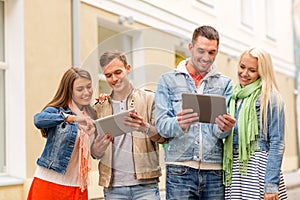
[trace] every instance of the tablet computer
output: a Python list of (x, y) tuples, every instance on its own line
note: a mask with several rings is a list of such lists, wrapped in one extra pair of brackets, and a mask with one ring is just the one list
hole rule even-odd
[(199, 122), (210, 123), (215, 123), (215, 118), (220, 115), (225, 114), (227, 113), (226, 102), (226, 100), (224, 96), (211, 95), (207, 94), (192, 94), (183, 93), (182, 96), (182, 108), (185, 109), (193, 109), (193, 111), (198, 113), (199, 117)]
[(110, 135), (114, 137), (119, 136), (126, 133), (131, 132), (134, 130), (133, 128), (128, 126), (124, 125), (124, 116), (130, 116), (129, 113), (130, 112), (135, 112), (134, 108), (130, 110), (122, 111), (122, 112), (112, 115), (111, 115), (101, 118), (95, 120), (96, 130), (97, 128), (97, 133), (102, 134), (108, 133)]

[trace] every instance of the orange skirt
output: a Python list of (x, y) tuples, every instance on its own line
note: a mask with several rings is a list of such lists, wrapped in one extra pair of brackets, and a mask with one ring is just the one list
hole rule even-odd
[(88, 200), (88, 192), (86, 188), (82, 193), (79, 187), (65, 186), (46, 181), (43, 180), (35, 177), (31, 185), (27, 200)]

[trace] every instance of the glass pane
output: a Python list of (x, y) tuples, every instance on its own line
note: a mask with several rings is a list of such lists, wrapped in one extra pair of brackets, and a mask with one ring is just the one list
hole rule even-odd
[(186, 59), (187, 56), (186, 56), (185, 52), (180, 51), (176, 51), (175, 54), (175, 67), (174, 65), (175, 69), (181, 61), (185, 59)]
[(254, 12), (253, 1), (251, 0), (242, 0), (241, 3), (241, 24), (251, 29), (253, 28), (253, 22)]
[(274, 40), (276, 40), (276, 27), (278, 20), (277, 22), (277, 17), (275, 13), (279, 13), (277, 11), (277, 6), (278, 2), (275, 0), (266, 0), (266, 35), (269, 39)]
[(6, 158), (5, 155), (6, 155), (5, 151), (6, 147), (5, 142), (6, 138), (5, 137), (5, 97), (5, 83), (4, 79), (5, 75), (5, 71), (4, 70), (0, 70), (0, 173), (5, 172), (5, 167), (6, 163), (5, 162)]
[(196, 0), (200, 3), (201, 3), (206, 6), (210, 8), (214, 8), (215, 2), (215, 0)]
[[(128, 53), (128, 52), (132, 52), (132, 37), (128, 35), (129, 32), (121, 33), (102, 26), (98, 26), (98, 38), (99, 44), (98, 53), (99, 57), (100, 55), (107, 50), (113, 50), (115, 49), (126, 53), (127, 60), (128, 64), (133, 65), (132, 60), (132, 53)], [(98, 66), (99, 72), (99, 94), (104, 92), (105, 93), (110, 93), (111, 89), (107, 82), (105, 77), (102, 73), (102, 69)], [(129, 77), (132, 81), (133, 77), (133, 73), (129, 73)]]
[(5, 53), (4, 48), (5, 47), (4, 44), (4, 2), (2, 1), (0, 1), (0, 61), (4, 61), (4, 57)]

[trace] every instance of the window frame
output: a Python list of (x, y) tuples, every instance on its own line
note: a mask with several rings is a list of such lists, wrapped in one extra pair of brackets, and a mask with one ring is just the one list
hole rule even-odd
[[(254, 6), (254, 1), (250, 0), (241, 0), (240, 3), (240, 23), (242, 27), (248, 30), (249, 30), (253, 31), (254, 29), (255, 24), (253, 23), (255, 22), (254, 17), (255, 17), (254, 12), (255, 4)], [(243, 12), (244, 10), (248, 11), (250, 12)]]
[(25, 83), (24, 42), (24, 2), (16, 0), (0, 0), (4, 2), (4, 25), (5, 29), (4, 34), (5, 56), (4, 54), (5, 62), (1, 62), (0, 67), (5, 70), (5, 133), (6, 137), (5, 140), (6, 146), (5, 150), (6, 160), (5, 172), (0, 174), (0, 186), (4, 186), (22, 184), (26, 177), (26, 137), (25, 94)]
[(192, 5), (196, 8), (201, 10), (201, 11), (213, 16), (216, 16), (217, 12), (216, 10), (216, 6), (217, 0), (193, 0), (192, 3)]
[[(5, 61), (5, 42), (4, 44), (5, 38), (5, 22), (4, 24), (5, 16), (5, 5), (4, 1), (0, 0), (1, 3), (3, 3), (3, 11), (1, 6), (0, 14), (3, 15), (3, 23), (1, 19), (1, 21), (0, 25), (4, 26), (2, 27), (1, 28), (1, 33), (3, 29), (3, 33), (0, 34), (0, 36), (4, 36), (0, 38), (2, 42), (0, 43), (1, 47), (1, 54), (4, 54), (0, 56), (0, 73), (4, 72), (3, 73), (3, 80), (1, 80), (0, 87), (1, 94), (0, 99), (0, 106), (1, 110), (0, 117), (0, 163), (0, 174), (2, 174), (6, 172), (6, 145), (5, 139), (6, 135), (5, 126), (5, 80), (5, 71), (7, 67), (7, 65)], [(2, 20), (2, 15), (1, 18)], [(1, 93), (3, 92), (4, 94)]]
[(275, 19), (279, 16), (275, 14), (280, 12), (276, 12), (278, 9), (279, 4), (278, 0), (265, 0), (265, 8), (266, 16), (265, 14), (266, 20), (266, 30), (265, 34), (266, 38), (272, 41), (276, 41), (277, 39), (277, 23), (275, 23), (279, 20)]

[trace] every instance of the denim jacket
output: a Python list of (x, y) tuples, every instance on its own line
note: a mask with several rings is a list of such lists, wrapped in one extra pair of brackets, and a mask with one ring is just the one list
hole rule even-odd
[(233, 88), (232, 80), (218, 72), (214, 65), (210, 71), (202, 80), (197, 88), (194, 81), (188, 73), (185, 66), (187, 61), (182, 61), (176, 70), (163, 74), (158, 81), (155, 98), (156, 105), (155, 110), (155, 118), (156, 126), (159, 132), (163, 137), (168, 138), (168, 144), (166, 152), (166, 162), (178, 162), (191, 160), (212, 163), (222, 164), (223, 148), (223, 138), (227, 137), (230, 131), (224, 132), (221, 131), (216, 124), (204, 123), (197, 123), (191, 126), (187, 133), (184, 132), (177, 121), (176, 114), (182, 110), (182, 93), (200, 93), (207, 94), (220, 95), (225, 97), (227, 102), (229, 101)]
[(62, 174), (66, 174), (67, 167), (73, 151), (77, 135), (78, 125), (77, 123), (70, 123), (66, 122), (66, 114), (72, 114), (68, 107), (64, 108), (46, 107), (42, 112), (38, 113), (34, 116), (34, 123), (37, 128), (41, 129), (45, 129), (48, 135), (46, 143), (44, 149), (40, 158), (38, 158), (37, 163), (38, 165), (55, 171)]
[[(281, 106), (280, 110), (274, 98), (274, 95), (271, 94), (271, 100), (268, 107), (268, 116), (267, 121), (268, 119), (267, 133), (264, 132), (260, 125), (260, 96), (256, 102), (256, 110), (258, 121), (258, 130), (259, 134), (257, 140), (257, 146), (256, 151), (264, 151), (268, 152), (268, 159), (266, 168), (265, 181), (265, 193), (277, 193), (279, 185), (280, 179), (280, 173), (282, 162), (285, 146), (284, 140), (285, 126), (284, 103), (280, 101), (279, 105)], [(233, 147), (238, 149), (238, 133), (237, 135), (238, 130), (237, 123), (235, 123), (234, 132), (233, 143)], [(272, 109), (271, 111), (270, 104), (272, 104)], [(238, 123), (238, 118), (236, 118), (236, 119)], [(239, 112), (239, 107), (237, 111)]]

